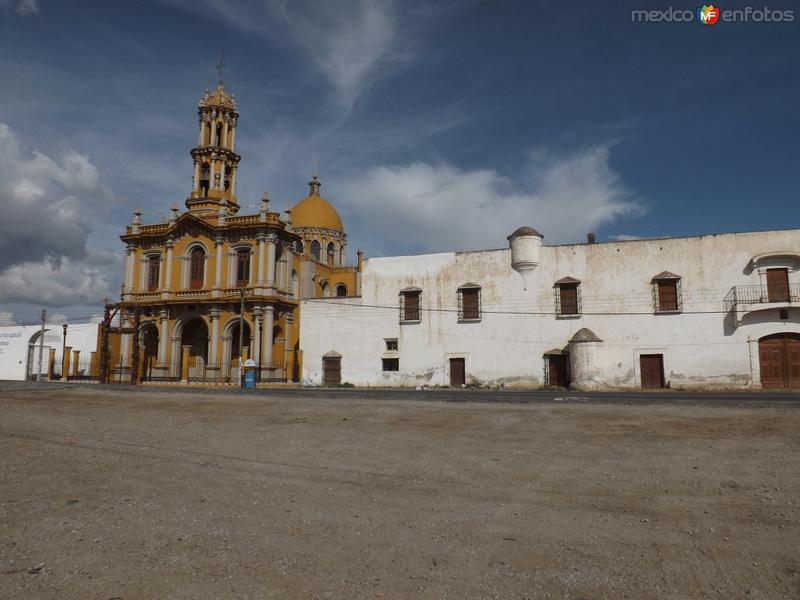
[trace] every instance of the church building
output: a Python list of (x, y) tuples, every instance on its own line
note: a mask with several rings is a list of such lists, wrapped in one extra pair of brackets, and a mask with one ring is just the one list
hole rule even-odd
[[(122, 327), (130, 331), (134, 309), (139, 313), (139, 360), (141, 381), (239, 382), (241, 364), (250, 359), (261, 382), (299, 382), (303, 355), (299, 346), (300, 297), (358, 296), (360, 266), (346, 266), (346, 235), (338, 212), (320, 194), (321, 183), (315, 172), (309, 184), (309, 193), (284, 215), (272, 210), (266, 193), (256, 214), (242, 214), (235, 190), (241, 156), (236, 152), (235, 136), (240, 117), (234, 96), (229, 93), (220, 79), (214, 91), (204, 93), (197, 107), (198, 123), (197, 144), (190, 152), (194, 172), (184, 212), (173, 202), (169, 221), (144, 225), (139, 209), (121, 239), (126, 245), (127, 256), (122, 296), (125, 310)], [(121, 334), (118, 369), (131, 369), (133, 334)]]

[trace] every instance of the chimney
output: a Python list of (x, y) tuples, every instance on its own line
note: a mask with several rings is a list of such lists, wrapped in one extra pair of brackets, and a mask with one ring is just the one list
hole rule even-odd
[(596, 241), (596, 237), (594, 232), (589, 232), (587, 235), (587, 244), (594, 244)]

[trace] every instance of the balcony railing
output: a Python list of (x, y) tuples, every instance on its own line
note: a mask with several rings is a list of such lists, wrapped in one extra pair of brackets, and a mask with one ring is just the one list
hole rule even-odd
[(737, 305), (750, 304), (783, 303), (800, 302), (800, 284), (779, 285), (766, 285), (762, 284), (752, 285), (741, 285), (735, 286), (729, 291), (724, 300), (724, 310), (729, 311), (734, 310)]

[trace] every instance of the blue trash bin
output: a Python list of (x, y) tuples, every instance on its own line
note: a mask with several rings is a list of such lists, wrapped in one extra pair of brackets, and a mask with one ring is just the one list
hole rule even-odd
[(256, 385), (256, 367), (255, 362), (250, 359), (245, 362), (244, 381), (244, 389), (255, 389)]

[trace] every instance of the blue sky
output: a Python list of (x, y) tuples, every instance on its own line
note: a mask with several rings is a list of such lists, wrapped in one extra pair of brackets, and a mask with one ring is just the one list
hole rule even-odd
[[(304, 197), (313, 164), (318, 162), (323, 195), (336, 205), (344, 220), (351, 256), (361, 246), (368, 256), (503, 247), (508, 233), (523, 223), (541, 230), (547, 243), (581, 242), (591, 230), (602, 240), (796, 227), (800, 118), (800, 9), (792, 23), (635, 23), (630, 10), (669, 8), (670, 2), (309, 2), (182, 0), (119, 2), (0, 0), (0, 202), (7, 214), (0, 226), (0, 320), (33, 321), (42, 305), (69, 318), (93, 313), (104, 295), (116, 296), (123, 275), (121, 231), (138, 204), (147, 223), (159, 221), (173, 201), (182, 204), (192, 184), (189, 150), (196, 140), (196, 105), (203, 91), (216, 83), (215, 65), (224, 49), (226, 86), (236, 95), (241, 115), (236, 146), (242, 157), (237, 188), (241, 205), (254, 205), (265, 190), (280, 210)], [(793, 3), (770, 1), (769, 9), (794, 9)], [(674, 8), (695, 10), (697, 5), (672, 2)], [(724, 10), (749, 5), (731, 1)]]

